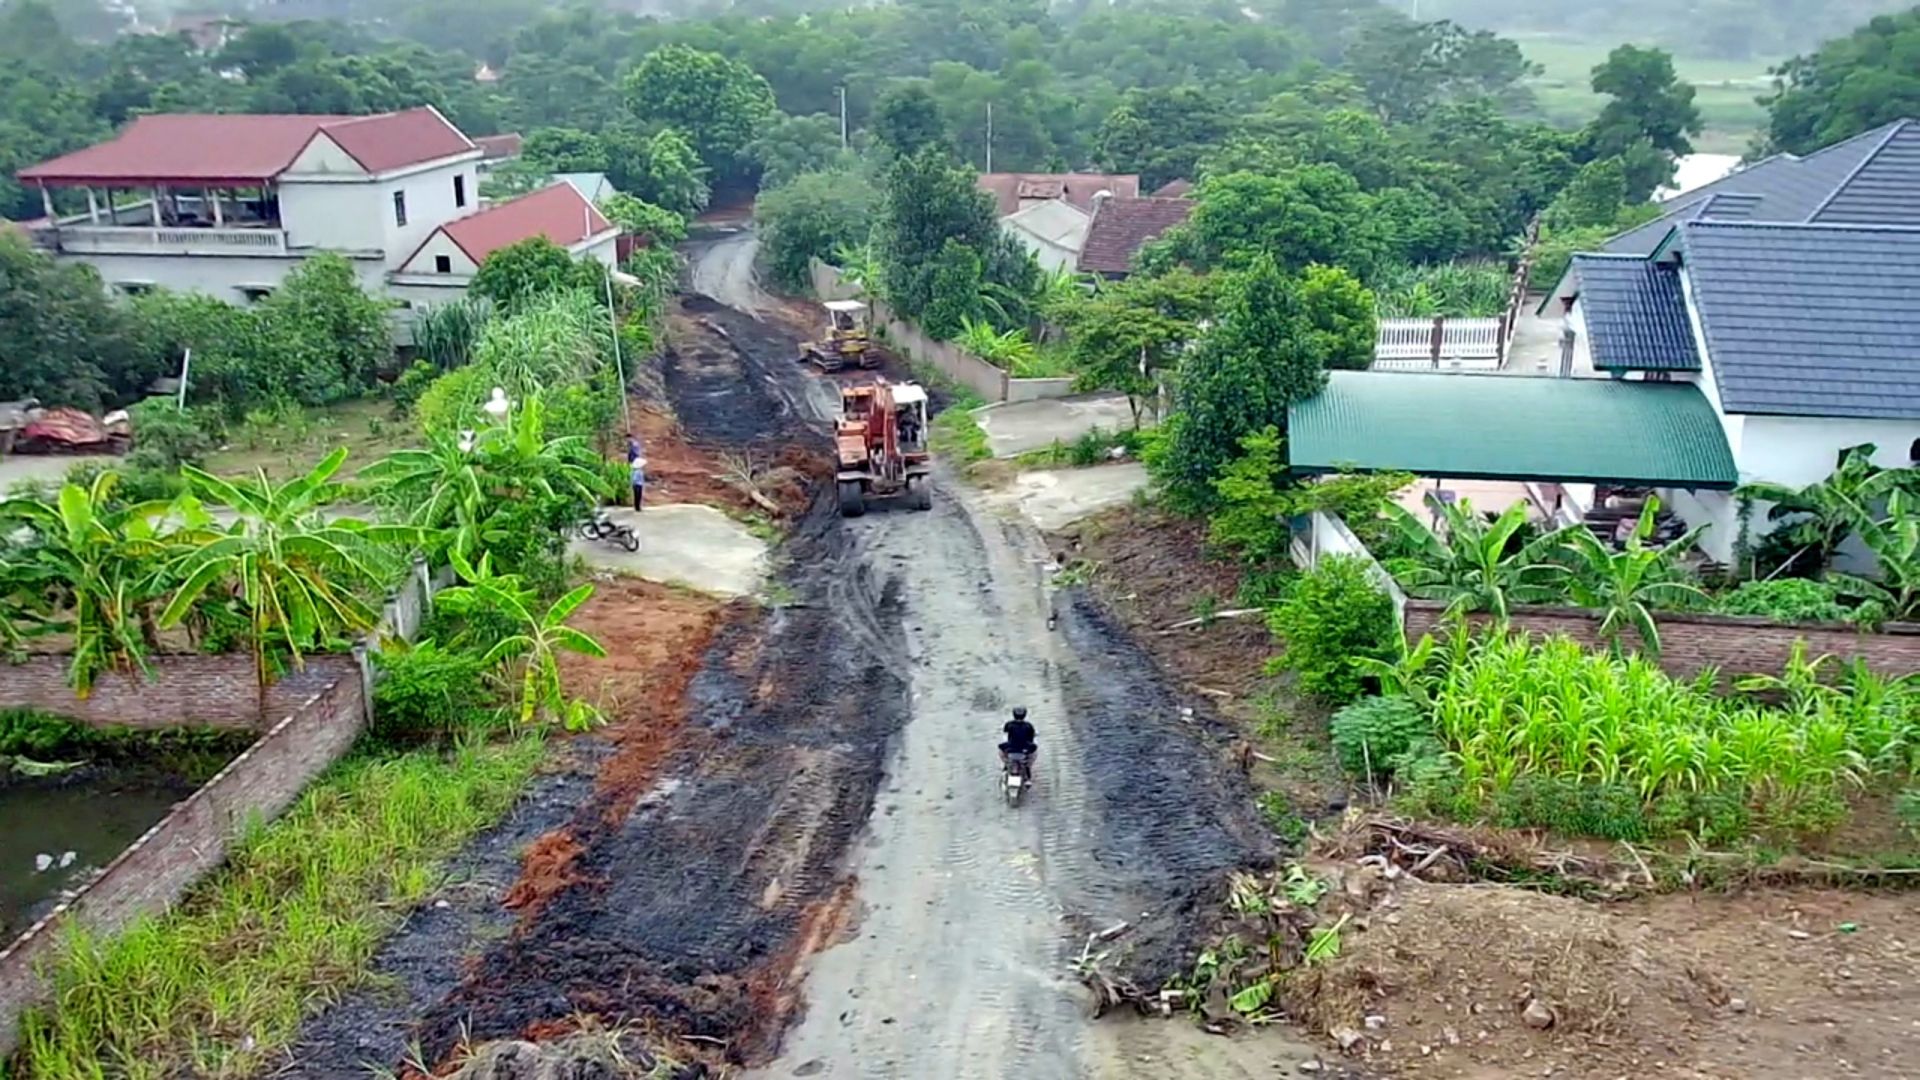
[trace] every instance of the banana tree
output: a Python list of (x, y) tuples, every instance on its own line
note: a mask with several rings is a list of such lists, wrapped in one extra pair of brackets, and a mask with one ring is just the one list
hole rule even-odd
[(1686, 553), (1694, 547), (1704, 527), (1696, 527), (1675, 540), (1657, 547), (1646, 546), (1654, 528), (1660, 500), (1649, 497), (1633, 530), (1619, 551), (1601, 542), (1590, 530), (1579, 526), (1566, 533), (1566, 550), (1574, 564), (1566, 584), (1574, 602), (1602, 613), (1598, 634), (1618, 647), (1621, 632), (1629, 626), (1638, 634), (1644, 653), (1657, 659), (1661, 646), (1658, 624), (1653, 612), (1660, 607), (1675, 607), (1691, 601), (1707, 602), (1708, 597), (1699, 587), (1679, 579), (1679, 564)]
[(109, 471), (98, 474), (89, 485), (64, 484), (51, 504), (34, 498), (0, 501), (0, 528), (10, 533), (24, 527), (31, 537), (7, 559), (4, 587), (8, 595), (6, 640), (13, 646), (42, 633), (66, 631), (73, 635), (73, 656), (69, 672), (70, 684), (82, 695), (90, 689), (95, 675), (104, 669), (145, 670), (145, 657), (160, 645), (154, 616), (166, 554), (160, 525), (170, 504), (163, 501), (116, 507), (111, 499), (117, 476)]
[(606, 656), (604, 648), (590, 636), (564, 623), (591, 595), (594, 586), (583, 584), (542, 609), (536, 592), (524, 586), (517, 575), (494, 573), (489, 555), (483, 555), (475, 565), (456, 551), (451, 560), (463, 583), (443, 590), (435, 598), (435, 605), (451, 614), (504, 620), (515, 629), (497, 640), (482, 659), (489, 667), (516, 674), (520, 683), (519, 725), (559, 719), (569, 731), (583, 731), (602, 721), (599, 711), (587, 701), (567, 698), (559, 666), (559, 657), (564, 651), (597, 658)]
[(1920, 620), (1920, 498), (1897, 490), (1888, 499), (1888, 517), (1883, 521), (1866, 520), (1859, 528), (1861, 539), (1873, 553), (1878, 564), (1878, 579), (1831, 571), (1827, 578), (1840, 592), (1883, 606), (1886, 618), (1902, 621)]
[[(193, 493), (180, 501), (186, 527), (176, 535), (184, 548), (173, 567), (183, 581), (160, 617), (162, 626), (177, 625), (208, 590), (229, 585), (249, 619), (257, 671), (263, 684), (269, 679), (268, 649), (282, 646), (297, 666), (303, 654), (347, 633), (370, 631), (380, 616), (374, 597), (399, 571), (404, 554), (420, 542), (424, 532), (412, 526), (372, 524), (346, 516), (330, 516), (325, 508), (338, 500), (346, 488), (333, 480), (348, 454), (344, 447), (335, 450), (303, 476), (277, 484), (262, 471), (248, 481), (229, 481), (188, 465), (181, 469)], [(203, 509), (201, 499), (231, 509), (235, 518), (223, 526)]]
[(602, 479), (592, 464), (597, 460), (585, 439), (576, 436), (546, 437), (545, 408), (537, 393), (509, 414), (504, 425), (473, 432), (430, 431), (426, 448), (399, 450), (361, 472), (360, 478), (373, 483), (383, 502), (399, 511), (410, 524), (449, 537), (448, 546), (470, 560), (489, 538), (488, 521), (499, 508), (535, 499), (572, 504), (581, 512), (598, 503)]
[(1920, 471), (1912, 468), (1882, 469), (1871, 461), (1876, 448), (1870, 444), (1847, 449), (1836, 469), (1824, 480), (1798, 488), (1772, 483), (1754, 483), (1740, 487), (1737, 495), (1772, 504), (1766, 513), (1799, 549), (1796, 559), (1803, 555), (1813, 555), (1822, 571), (1831, 563), (1835, 551), (1848, 536), (1876, 520), (1876, 509), (1898, 489), (1920, 496)]
[(1527, 504), (1517, 503), (1491, 522), (1474, 512), (1469, 501), (1437, 504), (1442, 526), (1434, 530), (1397, 503), (1385, 504), (1387, 520), (1414, 555), (1393, 560), (1389, 568), (1411, 596), (1445, 602), (1447, 615), (1484, 611), (1504, 623), (1513, 604), (1547, 602), (1563, 597), (1566, 568), (1549, 561), (1549, 554), (1562, 544), (1567, 528), (1543, 534), (1510, 552), (1512, 541), (1526, 523)]

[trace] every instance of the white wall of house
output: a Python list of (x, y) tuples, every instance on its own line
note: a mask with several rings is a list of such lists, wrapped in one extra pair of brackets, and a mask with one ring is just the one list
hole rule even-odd
[(1815, 418), (1752, 415), (1745, 418), (1744, 443), (1735, 456), (1743, 481), (1768, 481), (1798, 487), (1823, 480), (1833, 472), (1843, 450), (1864, 444), (1875, 445), (1874, 463), (1884, 467), (1903, 467), (1913, 464), (1910, 454), (1915, 440), (1920, 438), (1920, 419), (1886, 420)]
[(610, 269), (617, 268), (618, 263), (617, 246), (618, 231), (614, 230), (602, 234), (572, 248), (571, 252), (577, 258), (598, 261)]
[[(226, 302), (240, 304), (250, 301), (247, 288), (260, 285), (277, 286), (304, 260), (294, 256), (260, 257), (194, 255), (95, 255), (59, 257), (61, 262), (83, 262), (94, 267), (110, 289), (120, 293), (145, 287), (158, 287), (177, 292), (198, 292)], [(378, 294), (385, 286), (385, 264), (377, 258), (350, 259), (362, 289)]]
[[(314, 140), (279, 181), (281, 218), (292, 245), (326, 250), (383, 252), (390, 267), (396, 268), (435, 228), (479, 211), (477, 150), (429, 164), (370, 177), (323, 135)], [(394, 201), (395, 194), (405, 195), (406, 224), (399, 223)], [(456, 198), (455, 179), (461, 187)]]

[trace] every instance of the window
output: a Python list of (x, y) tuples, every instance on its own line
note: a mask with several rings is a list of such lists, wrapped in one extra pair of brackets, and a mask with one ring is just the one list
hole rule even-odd
[(457, 174), (452, 178), (454, 201), (457, 208), (465, 207), (466, 203), (465, 180), (464, 174)]
[(434, 256), (435, 272), (444, 274), (451, 272), (451, 260), (449, 255), (442, 254)]
[(154, 287), (154, 283), (149, 281), (122, 281), (115, 284), (124, 295), (131, 297), (143, 295), (151, 291)]
[(396, 226), (403, 227), (407, 225), (407, 215), (405, 195), (404, 191), (397, 191), (393, 193), (394, 214)]
[(273, 293), (273, 286), (264, 284), (245, 284), (235, 287), (245, 301), (250, 304), (259, 302)]
[(1916, 439), (1910, 446), (1909, 455), (1909, 460), (1912, 465), (1920, 466), (1920, 439)]

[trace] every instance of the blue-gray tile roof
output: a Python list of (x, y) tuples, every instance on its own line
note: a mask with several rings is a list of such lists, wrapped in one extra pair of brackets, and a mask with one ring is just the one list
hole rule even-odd
[[(1648, 254), (1658, 247), (1676, 223), (1694, 218), (1712, 200), (1707, 216), (1773, 222), (1849, 222), (1920, 225), (1920, 120), (1901, 119), (1802, 157), (1778, 154), (1668, 201), (1663, 217), (1616, 236), (1603, 245), (1602, 251), (1614, 254)], [(1743, 215), (1714, 197), (1723, 195), (1747, 196)]]
[(1694, 221), (1682, 223), (1677, 235), (1722, 406), (1727, 412), (1819, 417), (1920, 419), (1920, 336), (1913, 331), (1913, 313), (1920, 310), (1920, 228), (1903, 226)]
[(1701, 367), (1689, 320), (1677, 265), (1630, 256), (1576, 255), (1573, 265), (1594, 368), (1609, 371), (1638, 370), (1694, 371)]

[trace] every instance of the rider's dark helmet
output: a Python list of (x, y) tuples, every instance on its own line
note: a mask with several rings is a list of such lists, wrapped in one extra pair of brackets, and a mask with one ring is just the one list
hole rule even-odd
[(1027, 709), (1023, 706), (1015, 706), (1012, 711), (1012, 715), (1015, 720), (1024, 720), (1027, 715)]

